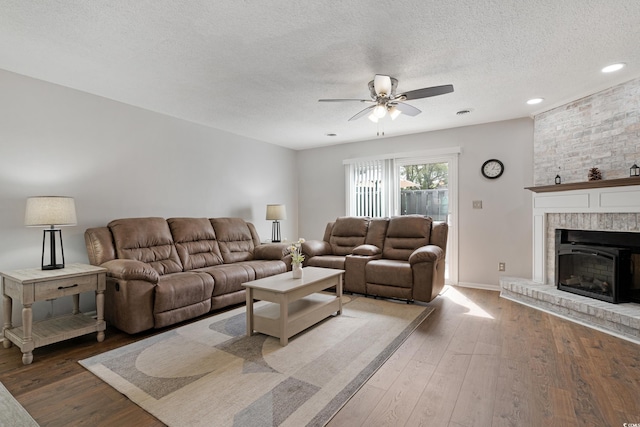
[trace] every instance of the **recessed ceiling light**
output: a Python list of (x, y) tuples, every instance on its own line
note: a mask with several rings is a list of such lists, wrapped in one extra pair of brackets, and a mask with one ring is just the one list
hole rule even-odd
[(623, 68), (626, 64), (624, 63), (617, 63), (604, 67), (601, 71), (604, 73), (608, 73), (617, 71)]
[(329, 137), (334, 137), (338, 135), (334, 133), (333, 133), (326, 133), (325, 135)]
[(542, 98), (532, 98), (534, 99), (529, 99), (527, 102), (527, 104), (532, 105), (538, 104), (542, 102), (543, 102), (544, 99)]

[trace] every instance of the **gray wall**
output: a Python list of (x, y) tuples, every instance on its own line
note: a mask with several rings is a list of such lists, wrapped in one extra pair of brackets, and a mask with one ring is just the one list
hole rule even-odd
[[(343, 163), (345, 159), (459, 146), (463, 149), (459, 159), (459, 283), (472, 284), (497, 287), (499, 279), (498, 262), (505, 262), (507, 268), (504, 274), (521, 277), (531, 277), (532, 241), (531, 232), (531, 193), (523, 188), (532, 185), (533, 167), (533, 121), (528, 118), (512, 120), (425, 133), (380, 139), (308, 150), (298, 152), (299, 184), (299, 236), (308, 239), (321, 239), (327, 222), (345, 214), (345, 176)], [(496, 180), (487, 180), (481, 176), (480, 167), (488, 158), (499, 158), (506, 166), (502, 177)], [(483, 200), (483, 210), (472, 209), (472, 200)]]
[(640, 79), (635, 79), (535, 116), (534, 159), (534, 185), (545, 185), (554, 184), (554, 177), (559, 173), (563, 183), (587, 181), (589, 168), (597, 167), (602, 172), (602, 179), (609, 179), (629, 177), (629, 168), (635, 163), (640, 163)]
[[(271, 223), (265, 220), (266, 203), (286, 203), (289, 219), (282, 222), (283, 235), (294, 236), (297, 230), (297, 208), (296, 153), (291, 150), (238, 136), (59, 86), (0, 70), (0, 220), (0, 268), (6, 270), (40, 266), (42, 228), (25, 228), (23, 224), (26, 197), (40, 195), (64, 195), (75, 197), (78, 219), (78, 226), (62, 228), (66, 262), (88, 262), (83, 237), (84, 230), (89, 227), (106, 225), (108, 221), (118, 218), (148, 216), (241, 217), (255, 224), (262, 239), (271, 238)], [(53, 304), (43, 303), (35, 306), (35, 318), (67, 311), (71, 305), (70, 298), (56, 300)], [(81, 304), (86, 310), (96, 306), (89, 295), (81, 297)], [(14, 321), (19, 322), (19, 310), (14, 306)]]

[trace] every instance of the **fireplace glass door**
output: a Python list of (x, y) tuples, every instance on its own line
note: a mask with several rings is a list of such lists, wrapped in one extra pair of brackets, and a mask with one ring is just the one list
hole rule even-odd
[(618, 296), (616, 290), (617, 278), (617, 265), (619, 257), (619, 250), (612, 248), (603, 249), (579, 245), (564, 245), (557, 251), (556, 274), (557, 288), (570, 292), (610, 302), (618, 302)]

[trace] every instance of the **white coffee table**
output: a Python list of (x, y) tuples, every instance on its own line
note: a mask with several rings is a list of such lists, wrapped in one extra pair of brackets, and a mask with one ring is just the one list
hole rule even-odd
[[(254, 331), (278, 338), (282, 346), (287, 346), (289, 338), (317, 323), (335, 313), (339, 316), (342, 312), (342, 291), (344, 270), (340, 270), (315, 267), (304, 267), (303, 272), (303, 277), (299, 279), (293, 279), (291, 271), (242, 284), (246, 289), (247, 336), (253, 335)], [(273, 303), (254, 308), (254, 300), (267, 301)], [(318, 293), (335, 286), (335, 295)]]

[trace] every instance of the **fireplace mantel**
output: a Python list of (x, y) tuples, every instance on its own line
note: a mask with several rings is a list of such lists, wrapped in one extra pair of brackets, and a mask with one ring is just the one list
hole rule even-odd
[(640, 177), (631, 177), (629, 178), (625, 178), (605, 180), (600, 180), (581, 182), (570, 183), (550, 185), (527, 187), (524, 188), (535, 193), (542, 193), (564, 191), (599, 188), (618, 187), (640, 185)]
[[(586, 183), (560, 184), (551, 186), (531, 187), (542, 191), (532, 191), (533, 223), (533, 256), (532, 281), (539, 283), (545, 283), (547, 270), (547, 214), (619, 214), (640, 213), (640, 181), (633, 178), (625, 178), (617, 180), (605, 180)], [(616, 183), (623, 183), (615, 186), (603, 186), (602, 183)], [(581, 187), (574, 187), (579, 184)], [(640, 227), (640, 223), (636, 226)]]

